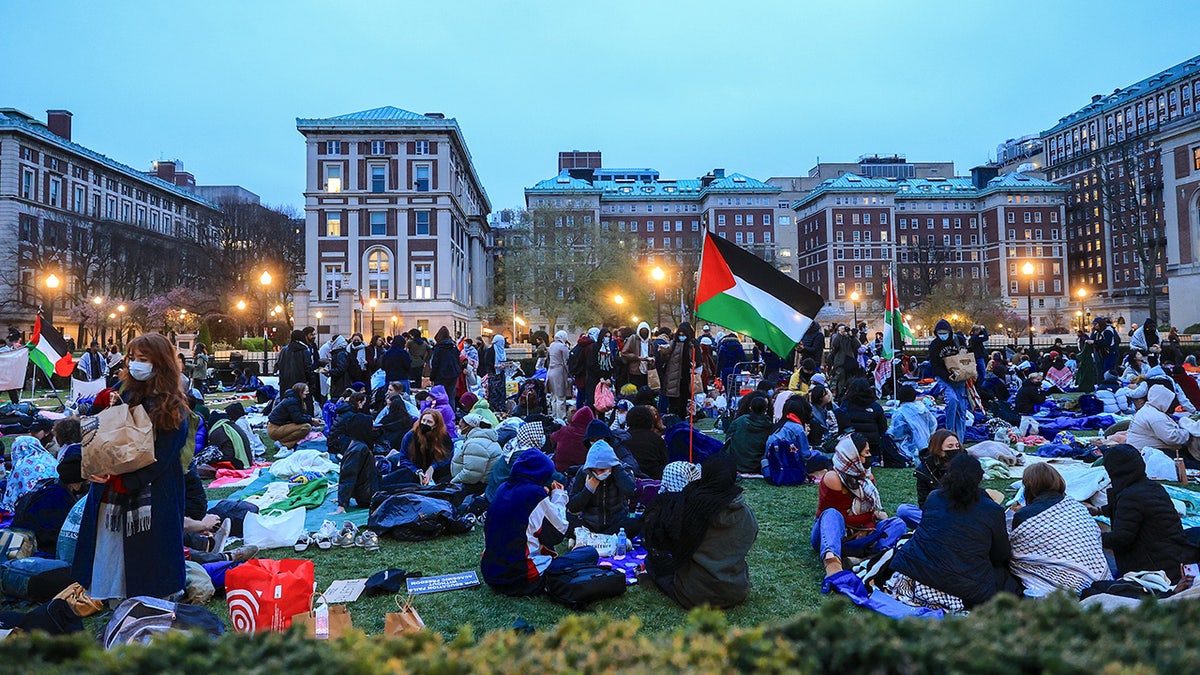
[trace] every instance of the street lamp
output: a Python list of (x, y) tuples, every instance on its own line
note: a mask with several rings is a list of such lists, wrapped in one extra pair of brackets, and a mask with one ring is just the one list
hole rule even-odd
[(369, 299), (368, 304), (370, 308), (371, 314), (371, 324), (369, 332), (373, 337), (375, 325), (375, 311), (378, 303), (376, 298), (373, 297)]
[(1076, 315), (1078, 319), (1079, 327), (1081, 331), (1084, 330), (1083, 317), (1085, 313), (1081, 310), (1077, 310)]
[(1030, 354), (1033, 350), (1033, 334), (1032, 311), (1032, 297), (1033, 281), (1032, 276), (1035, 270), (1034, 265), (1030, 262), (1026, 262), (1022, 267), (1022, 271), (1029, 279), (1029, 283), (1027, 289), (1027, 317), (1029, 336), (1029, 344)]
[(320, 334), (321, 320), (323, 317), (323, 312), (318, 311), (315, 313), (316, 323), (316, 329), (317, 339), (319, 343), (320, 338)]
[(48, 292), (48, 300), (47, 305), (44, 309), (45, 316), (50, 325), (53, 326), (53, 315), (55, 295), (60, 284), (60, 280), (55, 274), (51, 273), (46, 278), (44, 282)]
[(651, 272), (651, 277), (656, 283), (656, 291), (657, 327), (662, 328), (661, 311), (661, 304), (663, 289), (663, 283), (666, 275), (661, 267), (655, 266)]
[(860, 298), (860, 293), (856, 290), (851, 292), (850, 296), (853, 306), (854, 327), (854, 331), (856, 334), (859, 329), (857, 318), (857, 309)]
[(272, 277), (268, 271), (264, 271), (259, 277), (259, 281), (262, 288), (262, 294), (263, 298), (262, 305), (262, 338), (263, 336), (262, 369), (260, 375), (266, 376), (267, 371), (267, 341), (268, 337), (267, 320), (267, 308), (266, 304), (268, 289), (272, 281)]
[(1077, 313), (1080, 317), (1081, 330), (1086, 330), (1086, 327), (1083, 323), (1083, 317), (1086, 313), (1086, 299), (1088, 292), (1086, 288), (1081, 287), (1075, 292), (1081, 304), (1081, 308)]

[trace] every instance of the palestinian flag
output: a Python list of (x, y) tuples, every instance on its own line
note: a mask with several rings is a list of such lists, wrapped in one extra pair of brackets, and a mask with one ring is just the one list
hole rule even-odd
[(898, 303), (898, 299), (891, 277), (886, 284), (886, 294), (882, 354), (884, 359), (892, 359), (897, 346), (903, 347), (906, 340), (915, 340), (914, 335), (904, 319)]
[(785, 358), (801, 339), (825, 302), (820, 295), (779, 271), (767, 262), (721, 237), (706, 233), (702, 254), (696, 300), (695, 316), (748, 335), (770, 347), (776, 353)]
[(47, 376), (58, 375), (64, 377), (70, 376), (75, 368), (75, 362), (62, 336), (52, 325), (44, 324), (40, 313), (37, 317), (31, 341), (27, 344), (30, 360), (44, 371)]

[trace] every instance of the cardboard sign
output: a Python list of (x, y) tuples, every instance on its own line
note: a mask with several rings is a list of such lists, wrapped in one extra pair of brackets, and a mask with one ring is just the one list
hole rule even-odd
[(365, 577), (361, 579), (339, 580), (332, 582), (328, 589), (323, 594), (326, 600), (330, 604), (344, 604), (357, 601), (364, 591), (367, 580)]
[(411, 578), (406, 579), (407, 590), (408, 594), (424, 594), (478, 587), (480, 583), (477, 573), (472, 571), (457, 574)]

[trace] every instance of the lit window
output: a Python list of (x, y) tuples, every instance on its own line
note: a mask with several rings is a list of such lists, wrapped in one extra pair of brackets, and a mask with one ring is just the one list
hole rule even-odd
[(326, 236), (342, 236), (341, 215), (341, 211), (331, 211), (326, 213), (326, 226), (325, 230)]
[(374, 298), (385, 300), (390, 298), (390, 254), (386, 250), (379, 248), (374, 248), (367, 255), (367, 278), (368, 296)]
[(413, 264), (413, 299), (432, 299), (433, 267), (431, 263)]
[(334, 193), (342, 191), (342, 165), (339, 163), (327, 163), (325, 166), (325, 191)]

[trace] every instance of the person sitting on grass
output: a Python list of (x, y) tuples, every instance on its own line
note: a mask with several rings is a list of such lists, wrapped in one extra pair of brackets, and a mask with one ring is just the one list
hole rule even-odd
[(681, 493), (665, 493), (656, 498), (646, 516), (645, 531), (647, 548), (656, 551), (647, 557), (647, 571), (657, 587), (666, 595), (685, 609), (706, 605), (718, 608), (729, 608), (744, 602), (750, 586), (750, 576), (746, 558), (757, 537), (758, 524), (737, 483), (736, 460), (718, 452), (703, 461), (698, 479), (688, 483)]
[(1104, 547), (1113, 553), (1117, 577), (1132, 571), (1163, 570), (1173, 583), (1180, 580), (1182, 563), (1197, 562), (1197, 549), (1185, 535), (1181, 519), (1164, 487), (1147, 477), (1144, 459), (1136, 447), (1127, 443), (1110, 446), (1104, 454), (1104, 467), (1112, 482), (1107, 492), (1107, 505), (1100, 511), (1111, 518), (1111, 530), (1102, 533), (1101, 539)]
[(819, 483), (817, 515), (812, 531), (811, 544), (817, 551), (824, 567), (827, 577), (843, 570), (843, 551), (852, 555), (862, 556), (893, 545), (908, 530), (899, 518), (889, 518), (883, 507), (882, 499), (876, 487), (874, 477), (869, 467), (872, 456), (871, 448), (865, 436), (857, 432), (842, 437), (837, 443), (833, 459), (833, 470), (826, 472)]
[(899, 406), (893, 411), (891, 423), (887, 433), (896, 443), (900, 451), (912, 462), (918, 461), (920, 453), (928, 447), (930, 435), (937, 429), (937, 419), (923, 401), (917, 401), (916, 390), (910, 385), (903, 385), (898, 392)]
[(429, 408), (422, 412), (411, 430), (403, 438), (400, 450), (392, 452), (389, 457), (397, 468), (382, 481), (386, 484), (405, 483), (417, 483), (421, 485), (439, 484), (448, 481), (450, 477), (450, 464), (453, 452), (453, 446), (441, 414), (434, 408)]
[(561, 484), (553, 480), (555, 473), (554, 462), (539, 449), (529, 448), (520, 453), (512, 466), (511, 474), (499, 488), (488, 509), (484, 529), (485, 546), (481, 562), (482, 579), (498, 594), (516, 597), (534, 595), (543, 590), (543, 574), (555, 556), (554, 547), (562, 541), (568, 528), (566, 506), (568, 498)]
[(379, 487), (380, 482), (373, 452), (373, 444), (378, 432), (373, 428), (371, 417), (363, 413), (352, 413), (345, 422), (343, 428), (349, 442), (342, 455), (338, 481), (337, 500), (338, 506), (333, 514), (343, 514), (350, 507), (352, 499), (361, 508), (369, 508), (372, 497)]
[(461, 484), (473, 493), (478, 494), (483, 492), (495, 463), (502, 454), (502, 449), (497, 440), (497, 433), (483, 417), (476, 413), (469, 413), (462, 418), (464, 439), (457, 444), (451, 462), (451, 482)]
[[(802, 396), (792, 396), (786, 401), (781, 419), (774, 425), (773, 430), (766, 442), (766, 447), (771, 448), (779, 444), (786, 444), (791, 451), (798, 453), (809, 476), (815, 481), (819, 481), (827, 470), (833, 467), (830, 455), (812, 449), (809, 442), (807, 429), (811, 421), (812, 409), (807, 399)], [(762, 472), (766, 475), (766, 464), (765, 459), (762, 463)]]
[(340, 456), (345, 450), (351, 441), (345, 430), (346, 423), (353, 415), (363, 412), (368, 397), (363, 393), (357, 392), (351, 394), (347, 399), (340, 401), (335, 407), (333, 421), (327, 432), (327, 449), (331, 456)]
[(930, 437), (928, 447), (921, 451), (916, 469), (913, 474), (916, 481), (917, 505), (901, 504), (897, 509), (897, 515), (910, 527), (916, 528), (921, 520), (922, 510), (929, 495), (935, 490), (941, 487), (941, 483), (951, 460), (963, 451), (960, 441), (953, 431), (943, 428), (935, 431)]
[(1100, 529), (1084, 505), (1065, 496), (1066, 484), (1060, 473), (1048, 463), (1035, 463), (1025, 468), (1022, 477), (1026, 505), (1013, 515), (1010, 537), (1012, 552), (1010, 569), (1021, 581), (1027, 593), (1044, 597), (1057, 589), (1066, 589), (1077, 594), (1096, 581), (1110, 579), (1111, 575), (1103, 550)]
[(611, 446), (604, 440), (592, 444), (584, 464), (576, 474), (569, 489), (570, 499), (567, 504), (573, 530), (580, 525), (595, 533), (614, 534), (624, 527), (629, 538), (635, 536), (640, 530), (640, 519), (629, 516), (629, 503), (636, 490), (635, 480), (631, 471), (617, 457)]
[[(1177, 452), (1185, 447), (1192, 435), (1170, 416), (1175, 407), (1176, 395), (1171, 389), (1159, 383), (1149, 387), (1146, 398), (1146, 404), (1141, 406), (1130, 421), (1126, 441), (1135, 448), (1153, 447), (1163, 451), (1170, 457), (1176, 456)], [(1190, 459), (1189, 453), (1183, 452), (1184, 459)]]
[(754, 397), (750, 403), (748, 413), (734, 419), (727, 430), (725, 442), (725, 452), (734, 458), (738, 472), (749, 474), (762, 474), (762, 464), (773, 425), (770, 413), (770, 402), (766, 396)]
[(629, 439), (624, 444), (642, 471), (651, 479), (660, 480), (664, 469), (669, 460), (669, 454), (664, 438), (655, 428), (658, 421), (657, 412), (652, 406), (634, 406), (629, 411), (626, 417)]
[(1014, 405), (1015, 412), (1021, 416), (1019, 427), (1017, 433), (1019, 437), (1039, 434), (1039, 424), (1034, 416), (1040, 405), (1044, 404), (1047, 397), (1042, 388), (1043, 376), (1041, 372), (1033, 371), (1028, 375), (1016, 394)]
[(1022, 593), (1021, 583), (1009, 571), (1011, 552), (1004, 510), (982, 488), (983, 470), (979, 460), (967, 454), (959, 454), (950, 462), (939, 489), (932, 492), (925, 503), (922, 519), (912, 538), (895, 552), (891, 565), (895, 574), (889, 582), (889, 588), (905, 601), (957, 611), (981, 605), (999, 592)]
[(297, 383), (283, 394), (268, 417), (268, 437), (287, 450), (287, 455), (312, 431), (313, 426), (319, 422), (307, 412), (308, 406), (306, 402), (309, 392), (308, 385), (304, 383)]

